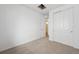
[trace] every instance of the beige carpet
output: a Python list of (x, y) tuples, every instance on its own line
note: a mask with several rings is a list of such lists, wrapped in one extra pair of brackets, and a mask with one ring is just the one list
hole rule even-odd
[(48, 38), (43, 38), (38, 40), (37, 40), (24, 44), (14, 48), (6, 50), (7, 51), (0, 52), (3, 54), (78, 54), (79, 52), (79, 50), (69, 46), (56, 42), (49, 41)]

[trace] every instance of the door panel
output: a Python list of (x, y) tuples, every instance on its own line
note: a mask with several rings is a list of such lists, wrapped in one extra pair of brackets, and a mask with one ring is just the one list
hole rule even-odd
[(59, 12), (55, 13), (54, 14), (54, 40), (65, 44), (73, 46), (71, 45), (73, 45), (72, 34), (73, 30), (72, 32), (73, 20), (73, 16), (72, 15), (73, 11), (72, 8), (68, 8), (70, 9), (63, 10)]

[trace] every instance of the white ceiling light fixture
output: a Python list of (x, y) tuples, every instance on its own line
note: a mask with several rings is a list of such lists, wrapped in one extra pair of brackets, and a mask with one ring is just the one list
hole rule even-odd
[(48, 22), (45, 23), (48, 24)]

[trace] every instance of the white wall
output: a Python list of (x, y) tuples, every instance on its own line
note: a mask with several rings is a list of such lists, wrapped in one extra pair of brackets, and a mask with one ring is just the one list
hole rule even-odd
[(33, 40), (38, 39), (42, 37), (44, 37), (44, 32), (43, 34), (44, 30), (44, 26), (43, 28), (44, 24), (43, 15), (39, 13), (24, 6), (18, 5), (0, 5), (0, 51), (10, 48), (14, 47), (18, 45), (26, 43)]
[[(69, 5), (65, 6), (64, 6), (57, 9), (52, 9), (49, 13), (49, 21), (48, 19), (49, 25), (49, 40), (54, 41), (56, 41), (64, 44), (69, 45), (71, 46), (79, 49), (79, 5), (72, 5), (68, 6)], [(69, 41), (67, 40), (62, 39), (64, 40), (56, 40), (54, 34), (54, 20), (53, 15), (54, 17), (53, 13), (56, 11), (61, 9), (62, 11), (64, 8), (71, 7), (72, 6), (73, 8), (73, 22), (72, 35), (72, 44), (68, 44), (64, 42), (64, 43), (61, 41)], [(60, 34), (61, 36), (61, 33), (57, 33)], [(70, 43), (71, 43), (71, 42), (70, 41)]]
[(76, 5), (74, 11), (74, 26), (73, 31), (73, 35), (74, 47), (79, 49), (79, 5)]
[(49, 13), (48, 26), (48, 30), (49, 40), (53, 41), (54, 39), (54, 33), (53, 28), (54, 30), (53, 26), (54, 28), (53, 17), (53, 11), (52, 9)]

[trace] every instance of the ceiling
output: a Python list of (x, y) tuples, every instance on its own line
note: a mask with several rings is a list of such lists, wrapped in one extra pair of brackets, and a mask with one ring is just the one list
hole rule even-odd
[(43, 9), (41, 9), (37, 7), (41, 4), (26, 4), (24, 5), (32, 9), (33, 10), (34, 10), (41, 13), (41, 14), (48, 15), (49, 11), (49, 10), (57, 8), (63, 6), (63, 4), (43, 4), (47, 7), (46, 8), (42, 10)]

